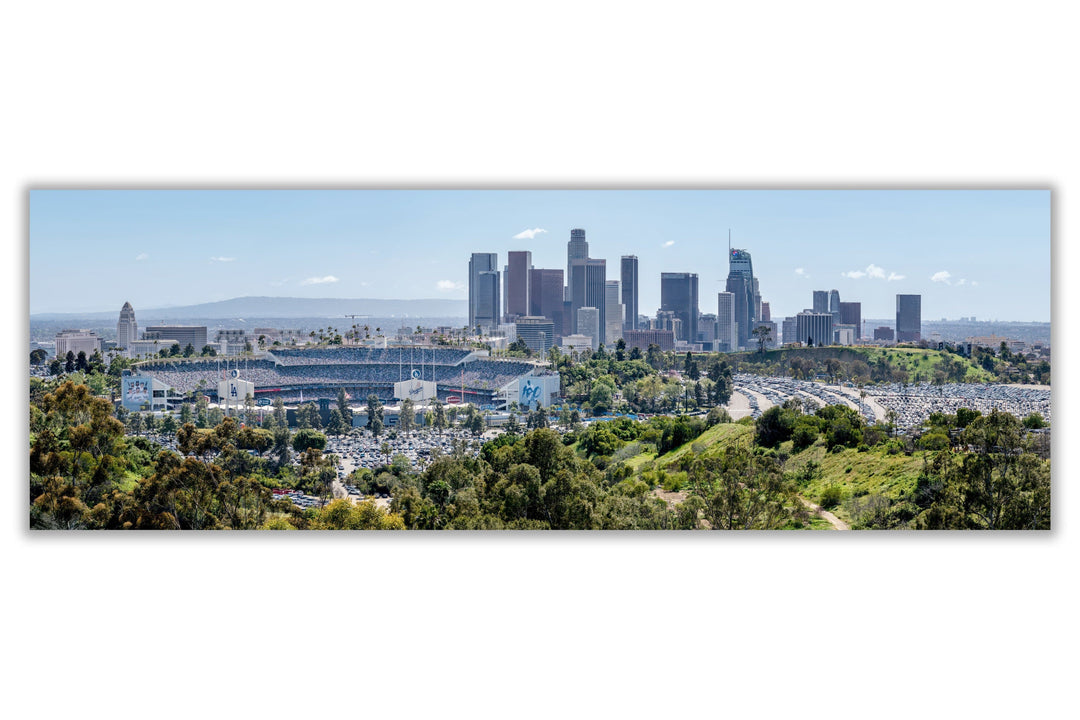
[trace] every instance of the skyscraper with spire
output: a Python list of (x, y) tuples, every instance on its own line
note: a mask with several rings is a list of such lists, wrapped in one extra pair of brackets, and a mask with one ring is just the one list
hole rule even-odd
[(730, 246), (730, 231), (729, 234), (729, 273), (727, 278), (726, 291), (733, 294), (734, 299), (738, 346), (749, 347), (749, 341), (754, 325), (759, 319), (760, 296), (758, 292), (757, 281), (753, 274), (751, 254), (743, 249), (735, 249)]

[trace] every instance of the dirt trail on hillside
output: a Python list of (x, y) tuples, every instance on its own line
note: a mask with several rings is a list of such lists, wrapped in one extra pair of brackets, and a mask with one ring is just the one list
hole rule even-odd
[(851, 529), (849, 525), (842, 521), (833, 514), (825, 510), (819, 506), (803, 498), (800, 498), (801, 502), (809, 509), (816, 514), (830, 523), (835, 530), (842, 530), (846, 531)]

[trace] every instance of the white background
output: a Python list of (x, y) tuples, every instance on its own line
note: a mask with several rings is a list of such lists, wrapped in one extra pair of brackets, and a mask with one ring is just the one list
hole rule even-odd
[[(12, 250), (4, 272), (11, 325), (4, 455), (10, 463), (3, 548), (3, 702), (12, 717), (302, 717), (311, 716), (632, 717), (684, 716), (1059, 717), (1075, 713), (1077, 568), (1070, 410), (1075, 253), (1067, 236), (1077, 191), (1074, 25), (1061, 3), (829, 2), (799, 3), (481, 3), (222, 3), (24, 2), (6, 9), (1, 25), (3, 218)], [(281, 535), (30, 535), (26, 529), (26, 191), (31, 185), (337, 186), (1048, 186), (1054, 189), (1055, 531), (1040, 535), (905, 534)]]

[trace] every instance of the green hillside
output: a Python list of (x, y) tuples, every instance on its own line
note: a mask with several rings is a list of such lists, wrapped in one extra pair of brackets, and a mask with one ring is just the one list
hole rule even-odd
[[(858, 528), (861, 513), (872, 498), (885, 498), (894, 503), (914, 490), (924, 464), (923, 451), (918, 451), (909, 456), (902, 452), (891, 451), (884, 445), (861, 451), (849, 447), (828, 453), (824, 438), (799, 453), (793, 452), (792, 441), (785, 442), (774, 452), (783, 460), (785, 473), (800, 477), (800, 497), (819, 505), (828, 490), (840, 501), (829, 511), (845, 522)], [(650, 450), (614, 463), (630, 470), (634, 476), (663, 490), (680, 491), (686, 482), (686, 470), (695, 459), (720, 455), (725, 449), (738, 445), (749, 447), (753, 446), (754, 428), (753, 424), (723, 423), (712, 427), (696, 438), (660, 456)], [(828, 522), (814, 517), (808, 526), (812, 529), (832, 529)]]

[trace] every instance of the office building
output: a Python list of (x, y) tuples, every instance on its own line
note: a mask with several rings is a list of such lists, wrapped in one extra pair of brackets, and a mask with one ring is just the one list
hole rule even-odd
[(701, 342), (704, 347), (713, 348), (717, 335), (717, 315), (709, 313), (704, 313), (699, 316), (698, 327), (698, 335), (697, 342)]
[(755, 304), (756, 286), (754, 281), (751, 256), (748, 251), (741, 249), (731, 249), (729, 255), (729, 272), (725, 290), (734, 294), (737, 331), (737, 342), (739, 347), (748, 347), (748, 341), (755, 321), (759, 318)]
[(564, 301), (564, 288), (563, 281), (564, 271), (560, 269), (532, 269), (530, 275), (530, 298), (528, 315), (548, 318), (553, 322), (556, 338), (560, 337), (565, 334), (563, 317)]
[[(606, 260), (586, 258), (574, 260), (572, 265), (573, 271), (571, 294), (573, 316), (576, 322), (578, 315), (578, 310), (584, 307), (592, 307), (597, 309), (603, 319), (606, 302)], [(575, 332), (587, 334), (581, 327), (575, 327)]]
[(561, 350), (568, 353), (580, 352), (587, 349), (592, 350), (592, 339), (588, 336), (580, 334), (570, 334), (565, 336), (561, 340)]
[(532, 263), (531, 251), (510, 251), (508, 254), (506, 292), (506, 314), (508, 318), (529, 315), (530, 311), (529, 307), (531, 295), (530, 290)]
[[(588, 257), (588, 245), (584, 229), (572, 229), (567, 248), (567, 270), (566, 279), (567, 285), (565, 299), (573, 302), (574, 266), (575, 261), (585, 261)], [(573, 306), (574, 311), (584, 304), (578, 303)]]
[(892, 328), (885, 326), (881, 326), (874, 329), (873, 340), (894, 341), (894, 332)]
[(840, 323), (840, 297), (837, 290), (834, 289), (829, 291), (829, 305), (828, 312), (833, 315), (833, 320), (834, 326)]
[(609, 348), (613, 347), (622, 336), (625, 307), (621, 301), (621, 283), (617, 280), (607, 280), (605, 286), (604, 343)]
[(125, 302), (121, 310), (117, 326), (117, 348), (121, 349), (128, 358), (132, 342), (138, 339), (138, 326), (133, 308), (129, 302)]
[(469, 331), (475, 332), (478, 327), (488, 331), (496, 327), (499, 321), (501, 313), (500, 293), (501, 282), (496, 253), (473, 253), (469, 263)]
[(735, 295), (730, 292), (719, 292), (718, 297), (717, 328), (716, 337), (718, 351), (727, 352), (735, 352), (738, 348), (738, 339), (737, 324), (735, 312)]
[(651, 324), (651, 329), (664, 330), (671, 330), (677, 342), (680, 337), (682, 328), (682, 320), (678, 317), (674, 311), (658, 310), (654, 319)]
[[(215, 341), (217, 346), (216, 351), (221, 354), (226, 355), (236, 355), (249, 350), (254, 350), (258, 344), (258, 339), (249, 337), (244, 329), (218, 329)], [(195, 349), (197, 354), (202, 352), (202, 347)]]
[[(163, 349), (171, 353), (173, 346), (177, 346), (177, 350), (182, 352), (184, 348), (175, 340), (147, 339), (134, 340), (130, 345), (129, 353), (131, 358), (138, 358), (152, 356), (158, 356)], [(198, 352), (202, 352), (200, 347)]]
[(562, 335), (568, 335), (574, 332), (576, 321), (573, 311), (572, 302), (569, 300), (564, 300), (563, 305), (563, 314)]
[(829, 311), (829, 295), (828, 291), (822, 290), (813, 290), (813, 299), (812, 310), (816, 313), (823, 313)]
[(638, 329), (639, 299), (639, 286), (638, 271), (639, 265), (637, 255), (621, 256), (621, 289), (625, 320), (624, 329)]
[(501, 279), (502, 284), (501, 295), (502, 304), (500, 312), (500, 320), (506, 321), (508, 313), (508, 305), (507, 300), (509, 296), (509, 266), (504, 264)]
[(602, 341), (602, 332), (600, 319), (601, 317), (601, 312), (599, 308), (586, 306), (578, 309), (576, 315), (578, 334), (589, 336), (591, 339), (591, 347), (594, 351), (597, 350)]
[(663, 351), (673, 350), (675, 346), (675, 339), (674, 332), (670, 330), (650, 329), (640, 329), (636, 330), (624, 330), (623, 337), (628, 351), (637, 346), (642, 353), (648, 350), (649, 345), (655, 344)]
[(760, 321), (771, 321), (771, 310), (769, 302), (766, 301), (762, 301), (760, 307)]
[(832, 344), (833, 336), (832, 315), (827, 312), (822, 313), (804, 311), (796, 315), (796, 332), (798, 341), (808, 346), (822, 346)]
[(79, 352), (84, 352), (87, 358), (101, 350), (101, 338), (92, 331), (84, 329), (65, 329), (55, 335), (55, 347), (56, 357), (64, 360), (69, 351), (78, 356)]
[(798, 342), (797, 329), (797, 322), (795, 317), (785, 317), (782, 322), (781, 329), (781, 340), (783, 344)]
[(519, 317), (516, 323), (516, 336), (523, 341), (532, 350), (544, 357), (547, 352), (555, 343), (555, 330), (553, 322), (549, 318), (534, 316)]
[(854, 344), (855, 338), (855, 330), (854, 326), (841, 324), (833, 327), (833, 340), (834, 344), (844, 346), (850, 346)]
[(921, 295), (896, 294), (896, 342), (918, 342), (921, 338)]
[(147, 326), (144, 335), (144, 339), (149, 340), (168, 341), (174, 339), (179, 345), (182, 352), (190, 344), (197, 355), (208, 343), (207, 326), (158, 325), (160, 326)]
[(861, 306), (861, 302), (839, 302), (840, 314), (840, 324), (854, 326), (856, 340), (861, 339), (862, 335)]
[[(775, 347), (779, 344), (778, 327), (776, 323), (770, 320), (759, 320), (756, 324), (755, 328), (764, 327), (768, 330), (768, 334), (766, 338), (765, 347), (767, 349)], [(756, 347), (759, 339), (753, 335), (754, 346)]]
[(698, 329), (698, 316), (700, 312), (698, 293), (698, 275), (694, 273), (661, 273), (661, 310), (671, 312), (681, 321), (681, 329), (675, 339), (690, 342), (696, 342)]

